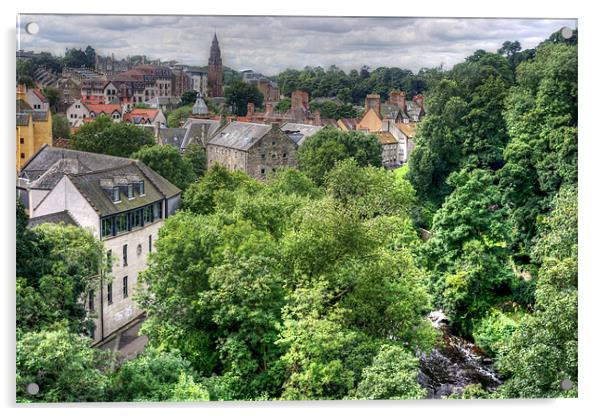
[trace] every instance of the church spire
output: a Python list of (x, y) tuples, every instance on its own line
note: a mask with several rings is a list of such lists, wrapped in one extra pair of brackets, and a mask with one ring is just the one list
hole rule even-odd
[(210, 97), (223, 97), (223, 81), (224, 77), (222, 64), (221, 53), (217, 36), (216, 31), (214, 31), (214, 36), (212, 41), (208, 63), (208, 92)]

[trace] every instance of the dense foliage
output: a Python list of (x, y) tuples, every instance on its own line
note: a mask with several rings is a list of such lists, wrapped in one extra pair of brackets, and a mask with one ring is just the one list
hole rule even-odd
[(255, 85), (238, 80), (236, 80), (226, 86), (224, 93), (225, 97), (225, 101), (232, 109), (233, 113), (239, 116), (243, 116), (247, 114), (247, 103), (253, 103), (258, 108), (263, 106), (263, 96)]
[(71, 134), (70, 129), (69, 121), (64, 115), (60, 114), (52, 114), (52, 134), (53, 140), (61, 138), (69, 139)]
[[(577, 267), (577, 33), (568, 40), (556, 34), (532, 50), (522, 51), (519, 42), (504, 42), (497, 54), (479, 50), (449, 71), (425, 70), (416, 75), (396, 68), (343, 72), (335, 68), (284, 72), (277, 77), (284, 95), (300, 87), (315, 96), (338, 97), (343, 103), (356, 102), (368, 91), (386, 95), (390, 87), (425, 93), (427, 116), (421, 121), (409, 164), (392, 173), (381, 168), (381, 149), (375, 136), (326, 128), (305, 141), (298, 151), (299, 169), (279, 169), (262, 182), (216, 165), (207, 170), (204, 150), (193, 147), (182, 155), (170, 147), (146, 147), (146, 137), (114, 128), (110, 119), (99, 118), (76, 133), (81, 147), (95, 140), (115, 140), (115, 153), (140, 151), (136, 155), (176, 184), (186, 181), (181, 210), (165, 220), (147, 269), (139, 275), (146, 287), (135, 297), (147, 314), (143, 329), (150, 342), (144, 354), (124, 363), (91, 347), (86, 337), (90, 327), (81, 300), (102, 270), (102, 246), (85, 230), (54, 225), (27, 228), (27, 215), (17, 204), (17, 400), (22, 401), (145, 401), (373, 399), (420, 399), (428, 393), (418, 382), (420, 353), (428, 353), (440, 337), (425, 317), (432, 309), (441, 309), (451, 321), (451, 330), (472, 341), (490, 357), (504, 382), (494, 393), (477, 383), (453, 394), (449, 398), (491, 398), (576, 397), (578, 384)], [(26, 395), (25, 385), (39, 383), (40, 395)], [(135, 138), (126, 143), (120, 134)], [(572, 388), (560, 387), (568, 379)]]
[(344, 132), (332, 128), (326, 127), (304, 141), (298, 150), (297, 157), (300, 170), (317, 184), (321, 185), (327, 172), (333, 168), (336, 162), (350, 157), (355, 159), (360, 166), (382, 166), (382, 150), (377, 137), (373, 135), (368, 135), (358, 131)]
[(366, 95), (372, 93), (379, 93), (385, 100), (391, 90), (404, 90), (410, 98), (417, 94), (426, 92), (433, 81), (440, 77), (440, 69), (424, 69), (415, 74), (409, 70), (392, 67), (380, 67), (372, 71), (365, 66), (358, 70), (354, 69), (347, 73), (333, 65), (326, 69), (319, 67), (306, 67), (302, 70), (287, 69), (278, 75), (277, 79), (281, 94), (289, 97), (294, 90), (302, 90), (310, 93), (310, 98), (323, 97), (336, 97), (344, 103), (351, 103), (357, 105), (363, 105)]
[(183, 156), (177, 149), (170, 145), (156, 145), (143, 148), (132, 154), (131, 158), (140, 160), (141, 161), (156, 172), (181, 189), (186, 189), (197, 177), (194, 166), (189, 158)]
[(149, 146), (154, 144), (154, 140), (151, 132), (134, 125), (126, 123), (114, 123), (110, 117), (102, 115), (93, 121), (85, 124), (73, 135), (70, 141), (70, 148), (77, 150), (123, 157), (128, 157), (133, 153), (145, 146)]

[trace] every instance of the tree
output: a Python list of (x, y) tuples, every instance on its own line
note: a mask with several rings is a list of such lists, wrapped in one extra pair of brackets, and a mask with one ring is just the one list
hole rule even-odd
[(504, 152), (506, 163), (499, 173), (503, 196), (503, 203), (509, 207), (512, 227), (512, 242), (516, 260), (522, 263), (529, 263), (529, 254), (536, 231), (537, 218), (543, 213), (549, 212), (552, 199), (563, 184), (577, 184), (577, 47), (564, 44), (545, 43), (538, 47), (535, 59), (521, 63), (516, 70), (517, 84), (509, 93), (504, 114), (511, 140)]
[(204, 175), (207, 169), (207, 157), (205, 149), (202, 145), (196, 143), (192, 143), (187, 146), (183, 154), (183, 158), (189, 160), (193, 168), (195, 174), (197, 178), (198, 178)]
[[(74, 402), (103, 401), (110, 384), (109, 374), (111, 362), (109, 354), (102, 350), (90, 347), (90, 340), (69, 332), (64, 328), (60, 327), (43, 331), (25, 333), (22, 338), (17, 340), (16, 353), (17, 387), (17, 402)], [(26, 389), (31, 382), (39, 385), (39, 392), (35, 395), (29, 395)]]
[(247, 115), (247, 104), (251, 102), (257, 107), (261, 107), (263, 104), (263, 96), (256, 86), (239, 80), (233, 82), (225, 88), (225, 102), (232, 107), (234, 114), (241, 116)]
[(145, 146), (149, 146), (154, 144), (154, 140), (151, 132), (128, 123), (114, 123), (110, 117), (102, 115), (91, 122), (83, 125), (71, 138), (70, 145), (71, 149), (90, 152), (99, 153), (115, 156), (128, 157), (133, 153)]
[(29, 331), (47, 328), (57, 322), (64, 321), (71, 331), (81, 334), (89, 334), (94, 326), (84, 303), (84, 298), (99, 285), (99, 276), (103, 271), (103, 245), (89, 231), (78, 227), (49, 224), (42, 224), (34, 229), (21, 231), (17, 238), (17, 327), (25, 331)]
[(421, 399), (426, 397), (426, 390), (419, 385), (417, 381), (418, 373), (418, 359), (412, 354), (397, 346), (392, 345), (390, 346), (383, 346), (375, 357), (371, 366), (365, 368), (362, 372), (362, 378), (357, 387), (352, 398), (368, 400), (391, 399), (399, 400), (408, 399), (412, 400)]
[[(502, 346), (499, 356), (499, 367), (508, 379), (501, 388), (502, 397), (577, 397), (578, 370), (577, 363), (578, 345), (577, 292), (578, 288), (577, 247), (577, 187), (570, 185), (562, 187), (552, 203), (554, 208), (541, 224), (538, 230), (538, 239), (533, 251), (533, 257), (542, 263), (539, 273), (535, 295), (535, 312), (524, 317), (508, 342)], [(561, 390), (561, 382), (567, 378), (572, 381), (573, 387), (567, 391)]]
[(167, 116), (167, 121), (168, 127), (173, 128), (177, 128), (181, 126), (183, 120), (191, 115), (192, 109), (192, 105), (185, 105), (187, 106), (182, 106), (169, 112)]
[(131, 155), (131, 158), (139, 160), (159, 174), (178, 187), (184, 190), (196, 179), (195, 170), (190, 159), (183, 157), (177, 149), (169, 145), (155, 145), (142, 148)]
[(198, 94), (197, 92), (193, 90), (189, 90), (189, 91), (184, 92), (181, 97), (180, 106), (185, 106), (192, 105), (196, 102), (196, 98)]
[(52, 111), (56, 113), (57, 109), (57, 105), (59, 104), (60, 100), (60, 93), (58, 89), (51, 87), (47, 87), (42, 89), (43, 94), (45, 95), (48, 100), (49, 106), (51, 110)]
[(332, 168), (338, 160), (353, 157), (360, 166), (382, 166), (381, 156), (382, 150), (376, 137), (362, 132), (344, 132), (326, 127), (306, 140), (299, 149), (298, 154), (299, 169), (308, 175), (315, 182), (321, 185), (324, 180), (324, 175)]
[(167, 352), (158, 350), (154, 348), (147, 348), (144, 353), (132, 360), (126, 361), (115, 373), (112, 379), (112, 400), (125, 402), (140, 401), (207, 401), (209, 397), (208, 391), (194, 380), (194, 371), (188, 361), (183, 358), (176, 352)]
[(433, 221), (432, 236), (424, 247), (424, 257), (428, 268), (432, 273), (432, 289), (436, 296), (438, 307), (442, 308), (453, 321), (454, 326), (467, 335), (471, 333), (474, 323), (485, 315), (490, 308), (512, 293), (512, 288), (515, 283), (511, 267), (508, 261), (510, 251), (508, 245), (508, 225), (505, 219), (505, 210), (501, 203), (501, 193), (495, 182), (495, 176), (492, 171), (476, 169), (472, 170), (464, 169), (449, 176), (450, 186), (455, 188), (435, 215)]
[(192, 184), (184, 193), (182, 199), (182, 208), (197, 214), (208, 214), (214, 212), (216, 202), (215, 197), (220, 190), (227, 190), (232, 191), (242, 185), (253, 183), (252, 179), (242, 172), (238, 171), (231, 172), (220, 165), (213, 165), (200, 180)]
[(52, 130), (53, 140), (60, 138), (70, 139), (70, 127), (69, 122), (65, 116), (61, 114), (52, 114)]
[(95, 66), (95, 61), (96, 55), (95, 51), (91, 46), (87, 46), (85, 50), (78, 49), (72, 48), (67, 50), (63, 59), (63, 62), (65, 66), (73, 68), (79, 68), (84, 67), (93, 69)]
[(509, 58), (516, 54), (517, 53), (522, 49), (520, 42), (516, 41), (513, 42), (509, 41), (505, 41), (500, 49), (498, 49), (497, 53), (501, 55), (504, 55)]
[(291, 108), (291, 99), (287, 97), (278, 102), (274, 108), (274, 110), (281, 113), (285, 113), (287, 111)]

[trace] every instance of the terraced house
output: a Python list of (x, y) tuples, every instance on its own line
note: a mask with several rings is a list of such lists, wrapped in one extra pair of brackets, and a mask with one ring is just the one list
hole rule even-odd
[(96, 289), (88, 294), (87, 304), (90, 311), (95, 317), (96, 328), (92, 335), (95, 341), (99, 342), (137, 320), (144, 313), (132, 299), (138, 285), (138, 276), (147, 266), (147, 255), (154, 250), (154, 244), (165, 219), (179, 208), (181, 190), (142, 163), (136, 160), (55, 148), (46, 146), (37, 153), (22, 170), (20, 177), (20, 185), (25, 191), (31, 221), (37, 224), (45, 222), (62, 222), (87, 228), (104, 243), (107, 261), (107, 271), (101, 273), (101, 281)]

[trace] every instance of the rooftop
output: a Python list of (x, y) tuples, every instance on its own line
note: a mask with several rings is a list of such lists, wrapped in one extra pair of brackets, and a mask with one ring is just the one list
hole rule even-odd
[(208, 142), (210, 144), (240, 150), (247, 150), (253, 146), (256, 142), (268, 133), (271, 129), (270, 125), (254, 123), (250, 123), (233, 121), (226, 126)]

